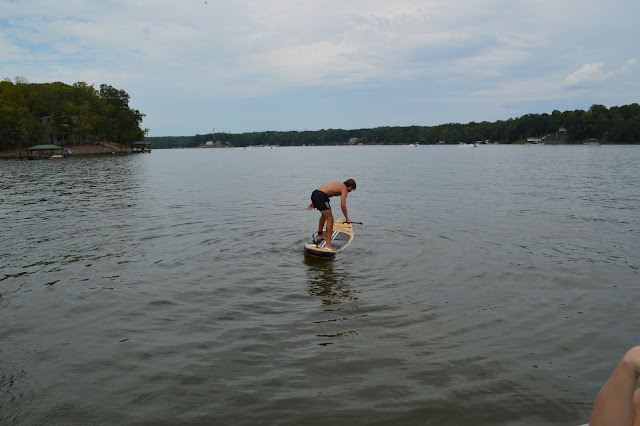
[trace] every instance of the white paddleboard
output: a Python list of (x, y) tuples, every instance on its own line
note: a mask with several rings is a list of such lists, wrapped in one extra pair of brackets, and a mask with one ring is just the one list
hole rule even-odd
[[(345, 223), (345, 219), (344, 217), (334, 221), (333, 234), (331, 237), (331, 243), (333, 250), (328, 249), (325, 247), (326, 243), (324, 240), (319, 242), (316, 239), (317, 233), (313, 235), (313, 238), (304, 244), (304, 252), (309, 255), (319, 257), (329, 258), (333, 257), (338, 253), (342, 251), (350, 244), (353, 239), (354, 234), (353, 225)], [(327, 238), (326, 233), (326, 226), (324, 230)]]

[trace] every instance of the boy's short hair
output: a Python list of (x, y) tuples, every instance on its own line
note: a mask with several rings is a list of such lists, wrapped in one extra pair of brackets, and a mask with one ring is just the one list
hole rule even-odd
[(349, 179), (343, 182), (345, 185), (345, 186), (353, 188), (354, 191), (356, 188), (356, 183), (354, 179)]

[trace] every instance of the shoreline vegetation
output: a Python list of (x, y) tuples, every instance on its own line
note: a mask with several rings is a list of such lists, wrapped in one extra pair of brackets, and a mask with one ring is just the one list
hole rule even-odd
[(146, 137), (145, 141), (150, 142), (153, 149), (184, 148), (215, 148), (238, 147), (276, 146), (395, 145), (438, 145), (483, 144), (634, 144), (640, 143), (640, 104), (634, 103), (629, 105), (607, 108), (602, 105), (593, 105), (586, 111), (580, 110), (560, 112), (556, 110), (549, 114), (528, 114), (519, 118), (503, 121), (460, 124), (454, 123), (431, 126), (377, 127), (379, 128), (349, 130), (333, 129), (310, 131), (268, 131), (237, 134), (222, 132), (191, 136)]
[(640, 104), (636, 103), (608, 108), (603, 105), (592, 105), (587, 111), (579, 110), (561, 112), (556, 109), (550, 114), (527, 114), (521, 117), (491, 122), (450, 123), (433, 126), (388, 126), (365, 129), (327, 129), (312, 131), (264, 131), (235, 134), (223, 132), (189, 136), (147, 137), (149, 130), (140, 128), (144, 114), (129, 107), (129, 94), (103, 83), (98, 90), (82, 81), (69, 86), (61, 82), (47, 83), (29, 83), (21, 76), (13, 82), (8, 79), (0, 81), (0, 158), (14, 158), (27, 155), (34, 146), (54, 145), (74, 155), (131, 152), (134, 144), (147, 143), (154, 149), (185, 148), (215, 148), (268, 146), (405, 145), (514, 144), (640, 144)]
[(137, 110), (129, 107), (129, 95), (124, 91), (103, 83), (98, 90), (91, 85), (81, 82), (70, 85), (59, 82), (49, 83), (29, 83), (23, 78), (18, 77), (14, 83), (7, 79), (0, 81), (0, 153), (8, 154), (17, 152), (41, 145), (52, 145), (81, 152), (91, 150), (96, 153), (104, 149), (109, 152), (121, 150), (115, 144), (130, 148), (132, 143), (143, 139), (147, 131), (140, 127), (144, 114)]

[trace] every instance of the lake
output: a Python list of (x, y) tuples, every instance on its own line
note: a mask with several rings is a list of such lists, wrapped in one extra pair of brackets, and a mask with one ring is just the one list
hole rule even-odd
[[(475, 148), (458, 146), (370, 146), (156, 150), (150, 154), (0, 162), (0, 424), (93, 424), (364, 425), (575, 425), (587, 423), (594, 398), (625, 350), (640, 343), (635, 321), (639, 304), (640, 242), (640, 146), (535, 146), (481, 145)], [(319, 213), (306, 211), (311, 191), (324, 182), (354, 178), (359, 186), (347, 198), (350, 219), (357, 222), (353, 244), (330, 261), (305, 257), (302, 244), (316, 231)], [(338, 198), (333, 199), (334, 217), (341, 217)]]

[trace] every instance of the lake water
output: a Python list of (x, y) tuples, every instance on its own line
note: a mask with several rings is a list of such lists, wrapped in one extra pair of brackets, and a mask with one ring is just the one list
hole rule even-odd
[[(111, 424), (328, 425), (374, 424), (379, 425), (575, 425), (587, 423), (594, 397), (623, 353), (640, 342), (636, 321), (640, 297), (640, 146), (495, 146), (469, 148), (456, 146), (334, 147), (168, 150), (139, 155), (0, 162), (0, 424)], [(302, 246), (316, 228), (320, 213), (305, 210), (312, 190), (327, 181), (354, 178), (359, 186), (348, 197), (349, 216), (356, 224), (353, 244), (330, 261), (305, 257)], [(334, 216), (339, 217), (339, 201), (333, 198)]]

